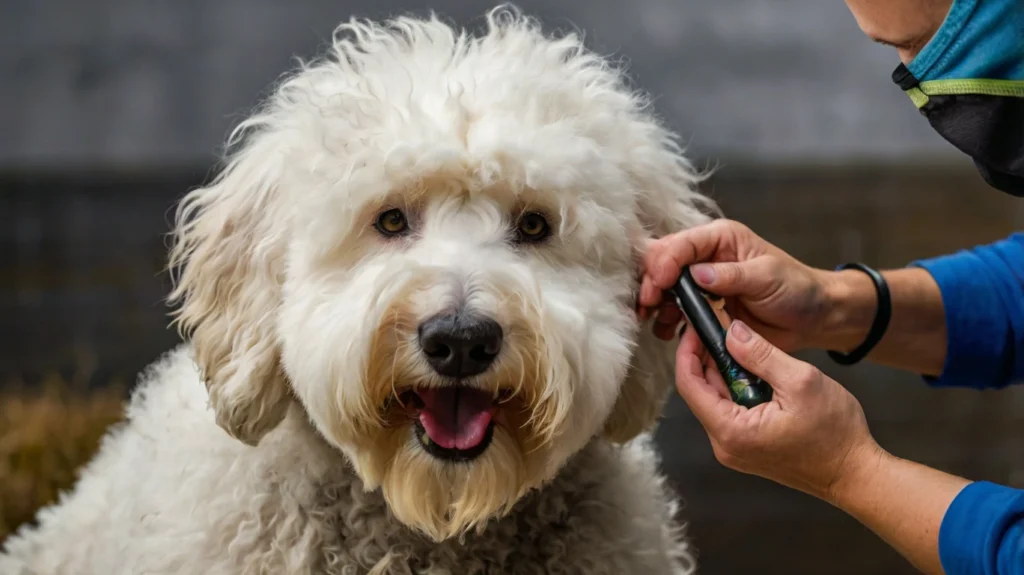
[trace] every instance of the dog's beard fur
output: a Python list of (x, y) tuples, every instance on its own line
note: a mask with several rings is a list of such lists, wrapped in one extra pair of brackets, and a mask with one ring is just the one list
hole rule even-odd
[[(499, 318), (505, 333), (501, 355), (488, 371), (463, 383), (492, 393), (499, 405), (490, 445), (471, 462), (450, 462), (427, 453), (414, 430), (414, 419), (405, 412), (402, 391), (412, 388), (451, 385), (428, 368), (416, 341), (417, 325), (434, 311), (434, 307), (419, 307), (436, 300), (437, 293), (446, 291), (451, 282), (432, 283), (445, 274), (430, 268), (411, 273), (407, 268), (397, 275), (408, 278), (400, 289), (389, 289), (391, 300), (380, 304), (383, 310), (368, 343), (360, 393), (338, 397), (334, 414), (323, 421), (322, 432), (348, 453), (367, 490), (380, 487), (394, 515), (405, 524), (413, 526), (437, 541), (461, 535), (474, 528), (483, 528), (489, 518), (505, 514), (529, 490), (542, 484), (559, 468), (561, 453), (575, 450), (590, 437), (567, 429), (573, 402), (574, 376), (583, 370), (572, 366), (559, 342), (551, 340), (559, 330), (544, 325), (541, 303), (508, 288), (521, 284), (521, 280), (503, 273), (482, 288), (494, 297), (475, 298), (501, 303), (493, 315)], [(627, 354), (631, 346), (628, 334), (623, 334), (622, 351)], [(610, 409), (610, 402), (596, 409)], [(388, 276), (388, 283), (396, 281), (395, 276)]]
[[(667, 371), (651, 376), (671, 362), (672, 347), (639, 330), (632, 308), (637, 285), (637, 258), (645, 240), (708, 221), (716, 205), (694, 189), (700, 178), (683, 156), (674, 135), (660, 126), (618, 70), (584, 48), (578, 37), (548, 38), (533, 21), (505, 8), (489, 13), (485, 35), (471, 38), (435, 18), (347, 24), (334, 36), (330, 58), (302, 66), (231, 136), (232, 154), (214, 182), (187, 195), (178, 211), (170, 263), (175, 273), (178, 326), (193, 342), (218, 424), (239, 440), (254, 445), (281, 422), (293, 401), (299, 400), (319, 433), (347, 456), (369, 490), (381, 488), (396, 518), (438, 540), (462, 534), (509, 510), (523, 494), (550, 479), (570, 457), (596, 436), (625, 442), (653, 425), (671, 384)], [(416, 344), (416, 330), (425, 317), (461, 306), (495, 319), (505, 331), (502, 351), (489, 370), (463, 382), (503, 397), (491, 444), (475, 459), (457, 464), (434, 457), (418, 444), (412, 420), (400, 407), (404, 388), (451, 385), (430, 370)], [(530, 209), (549, 215), (553, 237), (544, 245), (516, 246), (508, 239), (518, 216)], [(414, 231), (406, 238), (384, 238), (372, 228), (375, 217), (390, 206), (406, 208)]]

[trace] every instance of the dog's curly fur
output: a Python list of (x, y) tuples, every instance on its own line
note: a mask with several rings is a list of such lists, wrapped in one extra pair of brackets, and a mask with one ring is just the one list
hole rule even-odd
[[(717, 208), (695, 189), (700, 177), (684, 157), (674, 135), (657, 122), (645, 101), (606, 60), (586, 50), (577, 35), (550, 36), (512, 7), (488, 12), (486, 31), (475, 37), (432, 17), (401, 17), (382, 24), (354, 21), (339, 27), (327, 58), (301, 65), (235, 133), (225, 167), (211, 184), (187, 194), (180, 206), (171, 255), (178, 323), (190, 341), (152, 366), (133, 395), (126, 423), (110, 433), (72, 492), (9, 541), (0, 562), (4, 575), (226, 573), (691, 573), (696, 566), (649, 438), (668, 392), (674, 343), (658, 341), (633, 313), (640, 253), (647, 239), (707, 221)], [(502, 343), (482, 372), (453, 375), (438, 368), (423, 343), (422, 325), (440, 314), (489, 318), (501, 328)], [(477, 454), (458, 462), (439, 454), (422, 398), (453, 391), (452, 398), (493, 393), (488, 438)], [(395, 230), (380, 227), (387, 214)]]

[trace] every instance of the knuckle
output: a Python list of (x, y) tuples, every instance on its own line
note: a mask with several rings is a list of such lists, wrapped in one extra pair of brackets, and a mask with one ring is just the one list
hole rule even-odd
[(814, 385), (820, 381), (821, 374), (820, 370), (809, 364), (800, 361), (794, 368), (793, 380), (795, 384), (805, 389)]
[(642, 258), (642, 264), (649, 267), (652, 263), (657, 262), (664, 250), (665, 243), (669, 240), (669, 236), (662, 238), (656, 239), (647, 245)]
[(749, 227), (742, 223), (738, 221), (734, 220), (729, 220), (730, 228), (737, 232), (744, 233), (750, 232)]
[(725, 230), (729, 228), (736, 223), (732, 220), (725, 218), (719, 218), (715, 219), (708, 223), (708, 228), (717, 231)]
[(721, 271), (723, 280), (731, 284), (739, 283), (743, 278), (744, 272), (742, 266), (737, 263), (728, 263), (722, 267)]
[(699, 250), (697, 245), (691, 237), (687, 237), (684, 243), (684, 249), (680, 251), (685, 254), (679, 263), (683, 265), (691, 264), (699, 260)]
[(776, 254), (770, 253), (759, 257), (755, 259), (764, 267), (765, 271), (769, 272), (776, 276), (785, 270), (785, 261)]
[(765, 365), (772, 361), (775, 352), (775, 348), (762, 338), (758, 338), (753, 342), (750, 353), (751, 360), (756, 364), (761, 365)]
[(660, 251), (669, 246), (680, 237), (683, 231), (675, 231), (656, 238), (650, 243), (650, 251)]
[(750, 233), (750, 229), (745, 225), (738, 221), (730, 219), (722, 219), (717, 221), (721, 223), (720, 224), (722, 230), (727, 231), (737, 237), (739, 237)]

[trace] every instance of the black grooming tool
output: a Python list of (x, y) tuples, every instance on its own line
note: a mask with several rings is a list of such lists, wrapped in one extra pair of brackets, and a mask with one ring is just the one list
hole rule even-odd
[(688, 267), (684, 267), (680, 277), (671, 290), (679, 306), (684, 313), (690, 326), (696, 330), (701, 341), (715, 362), (726, 383), (733, 401), (742, 406), (751, 408), (771, 400), (774, 391), (767, 383), (746, 371), (728, 352), (725, 341), (726, 333), (710, 305), (705, 298), (705, 292), (695, 284)]

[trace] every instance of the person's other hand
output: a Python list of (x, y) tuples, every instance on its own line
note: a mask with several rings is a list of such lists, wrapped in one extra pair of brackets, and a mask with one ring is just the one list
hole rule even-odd
[(825, 289), (830, 277), (827, 272), (807, 266), (761, 238), (744, 225), (730, 220), (721, 219), (655, 240), (648, 245), (643, 260), (643, 274), (638, 302), (640, 318), (644, 320), (656, 314), (655, 333), (664, 340), (673, 339), (683, 315), (672, 299), (663, 297), (663, 292), (674, 284), (684, 266), (691, 265), (691, 272), (698, 285), (709, 292), (725, 297), (727, 315), (745, 322), (777, 346), (787, 351), (795, 351), (812, 344), (827, 309)]
[(789, 356), (739, 321), (733, 321), (727, 334), (727, 349), (739, 363), (773, 387), (773, 399), (750, 410), (731, 401), (725, 382), (692, 329), (685, 329), (676, 357), (676, 383), (678, 391), (707, 432), (717, 460), (730, 469), (762, 477), (829, 501), (844, 477), (859, 473), (866, 462), (877, 461), (884, 453), (871, 436), (860, 404), (846, 389), (813, 366)]

